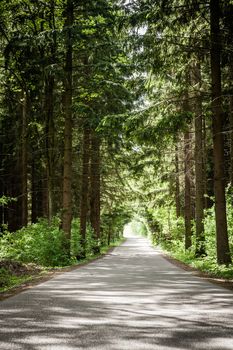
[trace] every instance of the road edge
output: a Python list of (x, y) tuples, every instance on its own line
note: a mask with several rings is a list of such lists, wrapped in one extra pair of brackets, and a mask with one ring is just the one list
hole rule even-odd
[(186, 271), (192, 272), (193, 276), (199, 277), (211, 283), (222, 287), (231, 291), (233, 291), (233, 281), (221, 278), (219, 278), (212, 276), (206, 272), (203, 272), (179, 260), (171, 256), (164, 252), (165, 251), (160, 250), (162, 257), (174, 265)]
[(119, 245), (115, 246), (109, 247), (109, 249), (100, 255), (88, 261), (80, 262), (78, 264), (69, 266), (64, 268), (59, 268), (51, 270), (50, 270), (43, 275), (38, 275), (32, 278), (32, 279), (14, 287), (9, 290), (4, 292), (0, 292), (0, 302), (19, 294), (36, 286), (40, 284), (48, 281), (64, 273), (72, 271), (80, 268), (93, 262), (103, 258), (125, 242), (125, 239), (121, 241)]

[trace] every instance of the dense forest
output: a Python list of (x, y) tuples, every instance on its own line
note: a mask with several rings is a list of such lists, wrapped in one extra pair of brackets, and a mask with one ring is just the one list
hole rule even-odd
[(1, 234), (0, 260), (14, 259), (25, 263), (32, 262), (48, 266), (61, 266), (99, 253), (101, 248), (120, 238), (125, 224), (131, 222), (136, 231), (149, 232), (153, 242), (178, 255), (185, 261), (195, 261), (201, 266), (217, 269), (218, 265), (231, 269), (233, 241), (233, 63), (233, 0), (174, 0), (170, 1), (132, 0), (78, 0), (1, 0), (0, 5), (0, 163), (0, 204)]

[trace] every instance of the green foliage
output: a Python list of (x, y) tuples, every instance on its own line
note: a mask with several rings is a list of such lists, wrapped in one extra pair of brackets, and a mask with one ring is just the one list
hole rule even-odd
[(50, 226), (46, 219), (41, 219), (35, 224), (30, 225), (14, 233), (6, 233), (0, 239), (1, 250), (0, 253), (0, 259), (14, 259), (26, 263), (33, 262), (39, 265), (46, 266), (61, 266), (68, 265), (70, 262), (69, 258), (65, 255), (63, 248), (64, 247), (65, 239), (63, 232), (59, 228), (59, 222), (57, 218), (54, 218)]
[(0, 288), (4, 287), (5, 286), (9, 285), (10, 281), (10, 274), (8, 270), (4, 268), (0, 268)]
[(131, 215), (130, 211), (123, 207), (118, 206), (120, 207), (114, 208), (109, 212), (103, 213), (101, 217), (102, 242), (103, 245), (108, 244), (117, 240), (122, 237), (124, 226), (130, 221)]
[(168, 249), (168, 248), (172, 250), (177, 245), (177, 241), (183, 244), (184, 227), (184, 222), (183, 218), (176, 218), (175, 208), (172, 206), (163, 206), (158, 206), (154, 208), (147, 209), (145, 216), (151, 233), (150, 233), (153, 244), (158, 244)]
[(94, 235), (92, 227), (88, 223), (86, 231), (85, 250), (85, 255), (84, 253), (84, 249), (82, 239), (80, 232), (80, 221), (78, 218), (74, 218), (72, 222), (71, 239), (71, 255), (74, 260), (77, 258), (78, 259), (83, 256), (90, 257), (94, 255), (94, 248), (96, 245), (96, 243), (94, 239)]
[(6, 205), (11, 202), (13, 201), (17, 201), (15, 200), (17, 199), (9, 197), (4, 195), (5, 196), (0, 197), (0, 206), (2, 206)]
[[(213, 276), (225, 278), (233, 278), (233, 265), (226, 266), (217, 264), (216, 258), (215, 215), (214, 206), (205, 212), (204, 227), (205, 225), (205, 244), (207, 256), (197, 258), (195, 255), (195, 251), (196, 243), (194, 225), (193, 226), (192, 247), (186, 251), (184, 247), (184, 220), (181, 216), (178, 220), (175, 216), (175, 208), (171, 208), (163, 205), (162, 207), (148, 210), (146, 216), (147, 221), (151, 232), (151, 237), (153, 244), (157, 245), (159, 244), (168, 254), (181, 261), (203, 272), (206, 272)], [(233, 254), (233, 209), (231, 203), (231, 194), (227, 195), (228, 208), (227, 213), (228, 217), (229, 237), (231, 251)]]
[(26, 283), (24, 282), (29, 281), (33, 278), (34, 274), (32, 272), (30, 273), (25, 273), (18, 275), (11, 272), (13, 271), (11, 271), (6, 268), (0, 268), (0, 292), (3, 292), (8, 290), (21, 284), (22, 283)]

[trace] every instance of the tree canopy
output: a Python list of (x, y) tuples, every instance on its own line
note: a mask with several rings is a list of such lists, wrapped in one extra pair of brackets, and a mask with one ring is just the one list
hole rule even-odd
[[(233, 237), (232, 233), (233, 129), (233, 52), (232, 39), (233, 1), (217, 1), (181, 0), (163, 1), (137, 0), (121, 1), (115, 0), (65, 1), (1, 0), (0, 7), (0, 122), (1, 127), (0, 150), (1, 157), (0, 176), (0, 196), (1, 240), (4, 248), (0, 255), (1, 259), (17, 257), (28, 263), (30, 259), (23, 247), (24, 234), (27, 240), (45, 240), (45, 252), (51, 248), (59, 257), (48, 262), (41, 253), (41, 264), (66, 264), (70, 261), (83, 259), (90, 254), (98, 254), (102, 246), (110, 244), (121, 236), (125, 224), (131, 221), (139, 222), (155, 243), (174, 253), (204, 264), (216, 261), (221, 265), (231, 266)], [(31, 245), (31, 260), (35, 261), (39, 242)], [(15, 250), (7, 249), (9, 240), (13, 242)], [(51, 232), (51, 244), (46, 232)], [(37, 227), (41, 234), (37, 236)]]

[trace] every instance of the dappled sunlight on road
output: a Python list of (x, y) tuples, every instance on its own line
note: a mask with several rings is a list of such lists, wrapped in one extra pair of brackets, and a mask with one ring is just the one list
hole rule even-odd
[(72, 349), (101, 350), (166, 350), (170, 349), (223, 350), (233, 349), (233, 294), (229, 291), (211, 284), (180, 269), (163, 259), (157, 251), (150, 247), (146, 239), (132, 236), (122, 246), (117, 248), (103, 258), (78, 269), (61, 275), (49, 281), (5, 301), (0, 304), (1, 315), (0, 348), (6, 350), (11, 349), (40, 350), (57, 349), (68, 350)]

